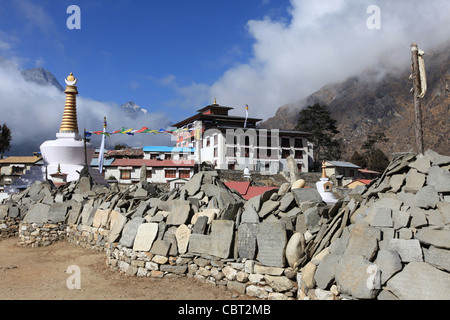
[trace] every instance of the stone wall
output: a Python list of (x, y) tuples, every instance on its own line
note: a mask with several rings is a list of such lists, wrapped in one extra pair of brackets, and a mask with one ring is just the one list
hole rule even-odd
[(0, 240), (12, 237), (18, 237), (19, 233), (19, 224), (22, 219), (18, 219), (9, 217), (5, 217), (7, 218), (0, 220)]
[(18, 241), (19, 245), (25, 246), (40, 247), (44, 247), (52, 244), (58, 241), (63, 241), (65, 238), (65, 225), (61, 223), (56, 224), (50, 223), (30, 223), (22, 222), (19, 226)]
[(24, 218), (20, 228), (19, 240), (28, 244), (43, 245), (63, 239), (86, 248), (105, 251), (108, 265), (113, 269), (133, 276), (146, 277), (160, 277), (183, 276), (200, 279), (242, 294), (268, 299), (419, 299), (450, 299), (449, 257), (450, 244), (450, 158), (428, 151), (423, 155), (405, 155), (393, 161), (381, 178), (368, 187), (360, 186), (350, 191), (333, 206), (326, 205), (315, 188), (291, 189), (289, 182), (247, 201), (234, 191), (229, 189), (213, 173), (199, 172), (181, 189), (154, 195), (148, 185), (139, 183), (122, 190), (112, 190), (94, 185), (86, 177), (55, 190), (44, 184), (35, 184), (1, 210), (7, 218), (12, 207), (20, 208), (19, 218)]

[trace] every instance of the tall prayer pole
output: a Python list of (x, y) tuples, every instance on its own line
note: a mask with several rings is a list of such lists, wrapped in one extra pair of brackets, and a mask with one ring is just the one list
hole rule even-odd
[[(412, 63), (412, 72), (411, 77), (413, 80), (414, 106), (415, 118), (415, 130), (417, 153), (424, 153), (423, 137), (422, 120), (421, 101), (425, 94), (426, 90), (426, 82), (425, 71), (423, 61), (423, 51), (420, 52), (416, 43), (411, 43)], [(422, 59), (421, 63), (419, 63), (419, 59)]]

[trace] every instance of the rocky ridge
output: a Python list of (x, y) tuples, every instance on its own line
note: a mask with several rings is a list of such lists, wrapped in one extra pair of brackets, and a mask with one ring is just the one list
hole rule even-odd
[(199, 172), (183, 188), (164, 194), (144, 181), (123, 190), (96, 185), (86, 177), (56, 189), (47, 183), (36, 183), (23, 192), (0, 204), (0, 232), (2, 236), (18, 236), (21, 245), (47, 245), (64, 239), (87, 248), (106, 251), (108, 265), (115, 270), (134, 276), (151, 277), (186, 276), (204, 280), (236, 292), (264, 299), (450, 299), (450, 268), (448, 264), (450, 251), (450, 158), (428, 150), (424, 155), (402, 154), (394, 160), (380, 178), (367, 187), (359, 187), (351, 191), (333, 206), (326, 205), (315, 188), (297, 188), (289, 183), (246, 201), (236, 192), (226, 187), (213, 172)]

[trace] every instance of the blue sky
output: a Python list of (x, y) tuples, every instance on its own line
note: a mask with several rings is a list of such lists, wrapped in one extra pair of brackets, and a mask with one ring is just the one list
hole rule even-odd
[[(262, 19), (266, 16), (276, 19), (287, 19), (287, 7), (290, 1), (265, 1), (261, 0), (231, 1), (183, 0), (159, 1), (125, 0), (99, 1), (32, 1), (4, 1), (0, 9), (0, 29), (4, 36), (11, 44), (9, 55), (21, 59), (21, 68), (42, 67), (52, 72), (63, 85), (63, 79), (72, 71), (79, 80), (79, 94), (92, 99), (120, 104), (133, 100), (143, 108), (151, 110), (180, 111), (187, 116), (195, 109), (213, 101), (213, 97), (196, 99), (197, 105), (183, 104), (183, 100), (177, 101), (177, 90), (197, 84), (211, 85), (229, 68), (238, 63), (244, 63), (251, 55), (253, 40), (247, 31), (247, 22), (252, 19)], [(68, 30), (66, 22), (71, 15), (65, 12), (70, 4), (77, 4), (81, 11), (81, 29)]]
[[(408, 70), (410, 63), (410, 45), (414, 40), (425, 53), (449, 42), (450, 18), (450, 1), (446, 0), (246, 0), (242, 1), (192, 0), (70, 0), (0, 0), (0, 57), (7, 58), (7, 63), (0, 63), (0, 124), (7, 123), (13, 132), (12, 153), (37, 151), (44, 140), (53, 139), (58, 130), (64, 106), (64, 94), (24, 82), (19, 70), (42, 67), (52, 72), (63, 86), (65, 76), (72, 72), (78, 79), (78, 126), (90, 130), (100, 130), (104, 115), (108, 117), (108, 129), (115, 130), (125, 126), (137, 129), (146, 126), (152, 129), (166, 127), (191, 115), (217, 98), (219, 104), (232, 107), (231, 115), (245, 115), (244, 106), (248, 103), (250, 116), (266, 119), (274, 115), (279, 107), (288, 104), (301, 106), (305, 98), (329, 83), (339, 82), (372, 68), (378, 76), (367, 81), (378, 81), (385, 73)], [(161, 135), (148, 135), (125, 140), (109, 139), (108, 144), (125, 143), (132, 146), (153, 145), (171, 145), (171, 141)], [(116, 113), (118, 106), (131, 100), (148, 111), (147, 116), (134, 120)], [(77, 5), (81, 11), (81, 29), (68, 30), (66, 23), (71, 15), (66, 12), (69, 5)], [(375, 4), (378, 12), (371, 10)]]

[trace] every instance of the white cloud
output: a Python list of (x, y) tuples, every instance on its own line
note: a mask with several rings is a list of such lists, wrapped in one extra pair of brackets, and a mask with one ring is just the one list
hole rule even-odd
[[(55, 139), (61, 123), (65, 100), (65, 94), (51, 86), (43, 86), (24, 80), (20, 73), (20, 66), (16, 63), (9, 60), (0, 63), (0, 124), (6, 123), (12, 132), (11, 150), (8, 154), (21, 155), (29, 155), (33, 152), (39, 151), (39, 147), (44, 141)], [(118, 105), (96, 101), (83, 97), (83, 80), (79, 79), (77, 86), (80, 93), (77, 97), (77, 116), (80, 135), (84, 130), (102, 131), (103, 117), (107, 116), (108, 130), (118, 130), (123, 127), (139, 129), (145, 126), (154, 129), (166, 128), (169, 124), (167, 116), (161, 113), (148, 113), (136, 119), (132, 119), (121, 112)], [(107, 139), (107, 147), (111, 148), (118, 143), (126, 144), (130, 146), (157, 145), (171, 145), (170, 136), (166, 134), (137, 134), (133, 136), (115, 134)], [(92, 143), (99, 148), (101, 138), (93, 135)]]
[(410, 45), (412, 41), (418, 42), (420, 48), (426, 51), (448, 39), (450, 2), (445, 0), (423, 1), (376, 1), (381, 10), (381, 30), (368, 30), (366, 21), (371, 15), (367, 13), (367, 9), (375, 1), (340, 0), (309, 1), (301, 0), (291, 0), (291, 5), (287, 12), (292, 16), (289, 21), (278, 21), (267, 18), (249, 21), (247, 25), (249, 33), (254, 40), (252, 58), (247, 62), (230, 68), (209, 89), (208, 95), (217, 97), (221, 104), (235, 107), (234, 114), (243, 114), (239, 108), (249, 103), (251, 116), (266, 118), (273, 116), (279, 106), (291, 102), (299, 101), (328, 83), (344, 80), (369, 68), (378, 66), (381, 60), (384, 65), (384, 71), (408, 68), (410, 63)]

